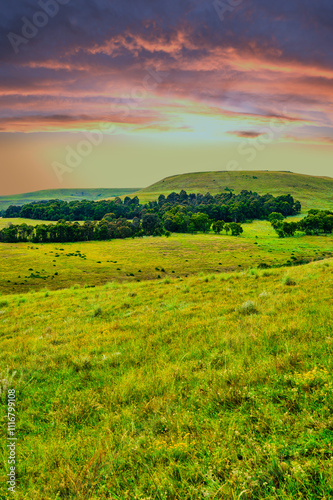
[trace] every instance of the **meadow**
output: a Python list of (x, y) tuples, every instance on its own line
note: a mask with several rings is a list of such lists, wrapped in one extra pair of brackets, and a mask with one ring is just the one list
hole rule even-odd
[[(6, 459), (6, 400), (8, 387), (15, 387), (17, 394), (17, 497), (21, 500), (87, 499), (149, 500), (190, 499), (330, 499), (333, 494), (332, 344), (332, 320), (333, 258), (302, 266), (193, 276), (140, 282), (112, 283), (93, 289), (76, 286), (69, 289), (2, 296), (0, 303), (1, 343), (1, 440), (2, 464)], [(0, 496), (6, 499), (5, 472), (2, 468)]]
[(0, 211), (5, 210), (11, 205), (22, 205), (28, 203), (53, 199), (57, 199), (70, 202), (71, 201), (89, 200), (96, 201), (105, 198), (130, 194), (137, 190), (133, 188), (115, 189), (113, 188), (101, 188), (99, 189), (57, 189), (43, 190), (27, 193), (12, 195), (0, 196)]
[(35, 226), (41, 224), (52, 224), (56, 222), (31, 219), (21, 218), (4, 218), (0, 217), (0, 230), (7, 227), (12, 224), (15, 225), (26, 224)]
[[(210, 234), (172, 234), (170, 238), (162, 237), (149, 237), (121, 240), (38, 244), (21, 243), (17, 244), (0, 243), (0, 293), (19, 293), (46, 288), (53, 289), (65, 288), (78, 284), (85, 286), (99, 286), (112, 281), (120, 282), (152, 280), (160, 280), (166, 277), (185, 277), (201, 273), (220, 273), (258, 267), (270, 267), (289, 266), (333, 256), (333, 245), (331, 236), (303, 236), (279, 239), (268, 221), (255, 221), (251, 224), (243, 224), (244, 232), (240, 237)], [(2, 219), (3, 224), (16, 219)]]
[[(0, 436), (1, 448), (0, 499), (14, 498), (6, 486), (7, 460), (7, 389), (16, 389), (17, 444), (16, 448), (17, 500), (189, 500), (208, 499), (221, 500), (330, 499), (333, 495), (333, 456), (332, 381), (333, 245), (332, 236), (298, 236), (280, 239), (266, 220), (243, 224), (244, 232), (240, 237), (210, 234), (173, 234), (169, 237), (149, 237), (120, 240), (49, 244), (0, 244)], [(35, 224), (43, 221), (0, 219), (0, 226), (20, 223)]]

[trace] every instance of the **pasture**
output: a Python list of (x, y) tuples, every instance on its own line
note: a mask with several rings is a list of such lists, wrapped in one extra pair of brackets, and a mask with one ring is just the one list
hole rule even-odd
[[(333, 346), (332, 313), (333, 259), (302, 266), (194, 276), (140, 282), (112, 283), (93, 289), (80, 288), (9, 295), (0, 300), (1, 439), (3, 464), (6, 458), (6, 389), (14, 386), (17, 396), (17, 494), (20, 500), (52, 500), (57, 499), (97, 500), (110, 499), (126, 500), (241, 499), (330, 499), (333, 494), (332, 350)], [(2, 468), (0, 496), (6, 498), (5, 472)]]
[(166, 277), (173, 278), (191, 276), (200, 273), (221, 273), (251, 268), (288, 266), (320, 259), (333, 255), (332, 236), (300, 236), (292, 238), (279, 239), (267, 221), (256, 221), (250, 224), (244, 224), (244, 234), (240, 237), (210, 234), (172, 234), (171, 238), (161, 237), (149, 237), (120, 240), (49, 244), (31, 244), (27, 243), (11, 244), (0, 243), (0, 293), (23, 293), (31, 290), (67, 288), (74, 285), (87, 286), (99, 286), (112, 281), (120, 282), (154, 280), (160, 280)]

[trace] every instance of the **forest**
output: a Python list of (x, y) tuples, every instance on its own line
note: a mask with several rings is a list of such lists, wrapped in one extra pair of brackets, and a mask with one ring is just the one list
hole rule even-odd
[(222, 220), (226, 222), (236, 222), (240, 223), (255, 219), (265, 220), (273, 212), (280, 212), (284, 217), (298, 214), (301, 210), (301, 203), (295, 200), (290, 194), (276, 197), (270, 194), (260, 195), (254, 192), (244, 190), (239, 194), (235, 194), (228, 188), (223, 192), (214, 196), (209, 193), (204, 195), (192, 193), (188, 194), (183, 190), (179, 193), (172, 192), (168, 196), (160, 195), (158, 199), (142, 205), (136, 195), (132, 198), (126, 196), (123, 201), (118, 197), (111, 200), (91, 201), (86, 200), (69, 202), (58, 200), (53, 200), (26, 204), (22, 206), (11, 206), (1, 214), (6, 218), (23, 218), (50, 221), (64, 220), (69, 221), (100, 221), (108, 214), (114, 214), (114, 219), (123, 218), (131, 220), (136, 217), (140, 219), (147, 213), (156, 213), (161, 220), (166, 218), (173, 219), (175, 214), (181, 212), (185, 214), (204, 213), (213, 221)]
[(67, 202), (58, 200), (27, 204), (20, 207), (10, 206), (3, 215), (8, 218), (18, 217), (57, 222), (56, 224), (42, 224), (35, 226), (26, 224), (12, 225), (0, 231), (0, 241), (9, 243), (20, 242), (66, 242), (100, 240), (108, 240), (117, 238), (140, 237), (148, 235), (158, 236), (163, 235), (169, 236), (171, 232), (180, 233), (214, 232), (218, 234), (223, 231), (237, 237), (244, 231), (240, 223), (258, 219), (269, 219), (280, 237), (293, 235), (299, 226), (282, 222), (285, 217), (299, 213), (301, 209), (300, 201), (295, 201), (291, 194), (275, 197), (269, 194), (259, 195), (250, 191), (242, 191), (238, 196), (229, 189), (225, 192), (216, 195), (188, 194), (183, 189), (179, 194), (174, 192), (166, 196), (160, 195), (158, 200), (141, 205), (137, 196), (131, 198), (126, 196), (123, 202), (119, 197), (112, 200)]
[[(268, 219), (280, 238), (294, 236), (297, 231), (313, 235), (333, 233), (333, 212), (311, 209), (307, 216), (299, 221), (287, 222), (284, 217), (297, 214), (301, 208), (301, 204), (290, 195), (275, 197), (268, 195), (261, 196), (255, 193), (243, 191), (238, 196), (231, 193), (213, 196), (208, 193), (204, 196), (189, 194), (182, 190), (180, 194), (172, 193), (166, 197), (161, 195), (158, 200), (141, 206), (137, 197), (113, 200), (96, 202), (86, 201), (68, 203), (57, 200), (51, 202), (33, 203), (19, 207), (10, 207), (6, 212), (6, 217), (40, 218), (51, 221), (57, 220), (57, 224), (40, 224), (36, 226), (25, 224), (12, 224), (0, 231), (0, 242), (10, 243), (21, 242), (66, 242), (119, 239), (147, 236), (170, 236), (171, 232), (178, 233), (205, 233), (211, 230), (218, 234), (223, 231), (237, 237), (244, 232), (240, 222), (248, 222), (254, 219)], [(82, 222), (72, 220), (74, 216)]]

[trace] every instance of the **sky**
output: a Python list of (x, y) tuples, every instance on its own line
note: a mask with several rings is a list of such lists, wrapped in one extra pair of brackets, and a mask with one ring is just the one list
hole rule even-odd
[(167, 176), (188, 172), (212, 170), (284, 170), (313, 175), (332, 176), (333, 128), (333, 1), (329, 0), (146, 0), (23, 0), (19, 2), (3, 2), (0, 23), (0, 148), (1, 158), (0, 195), (53, 188), (82, 187), (144, 187)]

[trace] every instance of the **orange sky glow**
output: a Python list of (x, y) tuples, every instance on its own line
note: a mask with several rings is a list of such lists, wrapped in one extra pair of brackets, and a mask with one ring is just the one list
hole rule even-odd
[[(320, 0), (312, 12), (297, 0), (291, 9), (285, 0), (281, 1), (279, 9), (257, 0), (242, 3), (222, 21), (213, 7), (200, 1), (186, 1), (184, 10), (173, 2), (167, 7), (157, 2), (154, 8), (148, 0), (138, 1), (142, 9), (131, 9), (116, 1), (113, 9), (101, 0), (94, 0), (95, 12), (85, 3), (81, 11), (75, 4), (61, 7), (58, 16), (33, 38), (20, 46), (17, 55), (12, 48), (8, 34), (20, 31), (18, 20), (25, 7), (7, 7), (5, 13), (8, 24), (6, 46), (2, 53), (0, 88), (0, 142), (3, 170), (0, 194), (47, 188), (80, 186), (89, 187), (144, 186), (168, 175), (197, 170), (224, 170), (233, 165), (243, 169), (285, 169), (317, 175), (330, 175), (333, 140), (333, 61), (328, 42), (333, 41), (332, 31), (325, 23), (319, 4), (328, 9), (326, 14), (333, 18), (333, 9)], [(81, 155), (80, 167), (75, 170), (65, 161), (69, 150)], [(76, 149), (82, 141), (90, 141), (85, 155)], [(316, 164), (309, 164), (309, 150), (315, 154)], [(158, 161), (157, 151), (171, 162)], [(29, 0), (26, 7), (33, 14), (33, 5)], [(95, 133), (95, 143), (90, 140), (89, 132)], [(198, 148), (205, 153), (192, 155)]]

